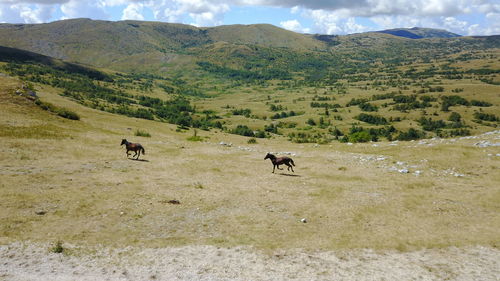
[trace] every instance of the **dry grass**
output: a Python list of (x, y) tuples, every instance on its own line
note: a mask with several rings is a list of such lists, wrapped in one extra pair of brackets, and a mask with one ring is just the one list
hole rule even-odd
[[(52, 115), (9, 95), (9, 87), (16, 87), (16, 81), (1, 76), (2, 83), (0, 104), (1, 108), (0, 185), (0, 243), (27, 240), (45, 242), (60, 241), (79, 244), (118, 246), (134, 245), (147, 247), (198, 244), (211, 244), (221, 246), (250, 245), (263, 249), (285, 248), (336, 249), (366, 248), (407, 250), (435, 247), (475, 245), (498, 247), (500, 242), (500, 183), (498, 147), (473, 147), (474, 139), (440, 143), (436, 140), (433, 146), (419, 145), (415, 142), (392, 145), (388, 143), (351, 145), (335, 143), (322, 146), (292, 144), (282, 139), (259, 139), (257, 144), (247, 145), (247, 138), (215, 132), (197, 132), (204, 142), (186, 141), (193, 132), (175, 133), (175, 126), (145, 120), (133, 119), (101, 112), (80, 106), (45, 89), (39, 92), (42, 99), (76, 112), (83, 118), (75, 122)], [(124, 138), (135, 141), (134, 131), (138, 128), (150, 132), (152, 137), (139, 139), (147, 151), (140, 162), (127, 159), (119, 141)], [(272, 174), (272, 164), (262, 159), (267, 151), (295, 153), (296, 174), (289, 174), (285, 170)], [(405, 174), (389, 169), (403, 160), (412, 173)], [(36, 128), (36, 133), (25, 133), (22, 128)], [(231, 147), (219, 145), (221, 141), (232, 143)], [(451, 175), (451, 168), (462, 177)], [(423, 172), (418, 176), (413, 173), (417, 169)], [(181, 204), (168, 204), (175, 199)], [(306, 217), (307, 223), (299, 222)], [(384, 160), (374, 159), (383, 156)]]

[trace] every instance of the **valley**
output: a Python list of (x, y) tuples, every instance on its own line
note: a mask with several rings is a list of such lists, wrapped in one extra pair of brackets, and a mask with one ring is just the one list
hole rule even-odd
[[(114, 280), (213, 280), (285, 279), (358, 280), (396, 276), (418, 276), (426, 280), (494, 280), (498, 276), (500, 213), (499, 134), (499, 37), (405, 39), (386, 34), (363, 34), (324, 37), (289, 33), (270, 26), (231, 26), (205, 30), (192, 27), (133, 22), (104, 23), (84, 20), (51, 23), (60, 28), (47, 34), (68, 40), (76, 27), (123, 28), (127, 35), (142, 36), (139, 42), (120, 37), (110, 38), (129, 47), (115, 51), (90, 42), (84, 50), (52, 38), (51, 53), (25, 45), (22, 37), (2, 36), (0, 52), (0, 167), (0, 263), (6, 265), (0, 272), (0, 280), (36, 280), (41, 271), (48, 278), (91, 280), (104, 277)], [(273, 174), (271, 162), (263, 159), (267, 152), (290, 156), (296, 162), (295, 173), (280, 170)], [(119, 142), (123, 139), (141, 143), (147, 152), (137, 161), (127, 158)], [(164, 37), (130, 32), (136, 29), (172, 34)], [(47, 26), (16, 26), (26, 32)], [(145, 52), (145, 43), (164, 48)], [(13, 27), (1, 25), (0, 35)], [(94, 53), (82, 60), (86, 52)]]

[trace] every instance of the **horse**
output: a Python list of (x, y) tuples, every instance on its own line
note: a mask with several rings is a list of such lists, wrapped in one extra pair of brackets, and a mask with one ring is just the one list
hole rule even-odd
[(137, 160), (139, 158), (141, 151), (145, 156), (145, 150), (141, 144), (137, 143), (133, 143), (129, 142), (125, 139), (122, 139), (121, 145), (125, 145), (127, 157), (129, 157), (129, 151), (132, 151), (136, 153), (132, 156), (134, 157), (137, 156), (135, 159)]
[(274, 173), (276, 167), (281, 170), (284, 170), (278, 166), (285, 164), (284, 165), (288, 166), (287, 170), (290, 171), (294, 172), (292, 165), (295, 166), (294, 161), (290, 158), (285, 156), (281, 157), (277, 157), (274, 155), (268, 152), (264, 159), (264, 160), (269, 159), (270, 159), (273, 165), (273, 172), (271, 173)]

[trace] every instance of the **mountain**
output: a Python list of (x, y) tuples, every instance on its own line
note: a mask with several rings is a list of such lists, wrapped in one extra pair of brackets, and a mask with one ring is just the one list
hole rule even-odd
[[(392, 60), (413, 61), (423, 58), (427, 59), (449, 54), (498, 46), (498, 37), (462, 37), (443, 31), (422, 28), (398, 29), (408, 36), (393, 36), (390, 32), (398, 34), (398, 30), (364, 33), (341, 36), (300, 34), (267, 24), (243, 25), (232, 25), (204, 28), (200, 28), (188, 25), (157, 22), (131, 21), (120, 21), (116, 22), (85, 19), (71, 19), (42, 24), (0, 24), (0, 46), (20, 49), (71, 62), (119, 71), (161, 74), (179, 74), (196, 75), (202, 62), (204, 70), (208, 69), (226, 72), (231, 70), (262, 72), (275, 71), (302, 72), (307, 68), (314, 72), (324, 71), (326, 65), (337, 68), (339, 63), (356, 63), (356, 67), (360, 68), (369, 60), (383, 59)], [(423, 39), (417, 41), (410, 39), (419, 37)], [(232, 68), (223, 70), (219, 67)]]
[(107, 67), (133, 71), (136, 65), (141, 65), (146, 70), (155, 69), (159, 67), (166, 66), (177, 60), (185, 62), (185, 49), (202, 46), (218, 42), (226, 42), (232, 44), (257, 44), (270, 47), (280, 47), (296, 49), (309, 49), (319, 47), (324, 43), (311, 37), (289, 31), (270, 25), (235, 25), (210, 28), (199, 28), (187, 25), (156, 22), (124, 21), (115, 22), (84, 19), (72, 19), (43, 24), (0, 24), (0, 45), (22, 49), (69, 61), (76, 61), (100, 67)]
[(381, 33), (390, 34), (395, 36), (407, 38), (412, 39), (435, 38), (449, 38), (460, 37), (461, 35), (450, 32), (445, 30), (437, 29), (425, 28), (415, 27), (413, 28), (401, 28), (378, 31), (376, 33)]

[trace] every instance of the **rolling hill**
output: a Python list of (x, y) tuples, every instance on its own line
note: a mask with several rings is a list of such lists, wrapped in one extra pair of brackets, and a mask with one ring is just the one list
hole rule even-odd
[(424, 28), (415, 27), (413, 28), (402, 28), (377, 31), (379, 33), (391, 34), (392, 35), (411, 39), (434, 38), (451, 38), (458, 37), (462, 36), (445, 30), (438, 29)]
[[(371, 59), (381, 56), (406, 58), (408, 53), (418, 57), (438, 54), (442, 52), (449, 53), (478, 48), (493, 39), (465, 38), (456, 37), (451, 33), (440, 30), (418, 28), (383, 31), (376, 33), (366, 33), (343, 36), (309, 35), (296, 33), (270, 25), (234, 25), (209, 28), (199, 28), (187, 25), (156, 22), (124, 21), (114, 22), (85, 19), (72, 19), (43, 24), (0, 24), (0, 45), (29, 51), (64, 60), (123, 71), (135, 71), (159, 73), (173, 69), (177, 71), (179, 67), (192, 70), (196, 61), (213, 54), (209, 54), (204, 50), (226, 49), (223, 55), (214, 59), (219, 62), (237, 59), (245, 56), (245, 52), (241, 53), (233, 50), (260, 47), (269, 49), (273, 52), (287, 52), (293, 57), (304, 53), (316, 56), (327, 53), (342, 53)], [(417, 42), (408, 38), (431, 38), (435, 41), (421, 40)], [(393, 36), (404, 32), (407, 36)], [(493, 44), (498, 46), (498, 37)], [(322, 60), (333, 60), (323, 56)], [(244, 63), (239, 63), (241, 69)]]
[[(387, 140), (409, 140), (437, 136), (443, 137), (462, 136), (484, 132), (499, 125), (497, 92), (500, 81), (498, 58), (500, 50), (500, 36), (436, 38), (411, 39), (384, 33), (373, 32), (340, 36), (298, 34), (269, 25), (238, 25), (202, 28), (186, 25), (155, 22), (124, 21), (114, 22), (75, 19), (36, 25), (0, 24), (0, 45), (8, 46), (0, 50), (4, 62), (3, 71), (28, 81), (57, 88), (62, 95), (90, 107), (113, 113), (178, 124), (180, 128), (193, 127), (207, 130), (214, 128), (251, 137), (284, 137), (295, 142), (327, 143), (336, 140), (356, 142)], [(430, 37), (442, 31), (424, 29), (410, 29), (413, 33)]]

